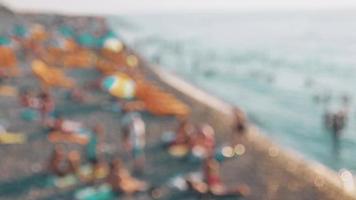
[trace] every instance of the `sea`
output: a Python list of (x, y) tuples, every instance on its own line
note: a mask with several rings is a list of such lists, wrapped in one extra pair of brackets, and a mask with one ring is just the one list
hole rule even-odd
[[(307, 160), (317, 161), (337, 171), (344, 169), (356, 172), (356, 11), (351, 10), (326, 11), (279, 11), (220, 13), (172, 13), (109, 16), (109, 22), (122, 39), (148, 60), (232, 104), (239, 106), (248, 114), (250, 121), (260, 128), (266, 136), (283, 147), (298, 152)], [(349, 114), (340, 138), (340, 148), (338, 153), (334, 150), (331, 132), (325, 127), (324, 118), (326, 112), (336, 112), (341, 109), (346, 109)]]

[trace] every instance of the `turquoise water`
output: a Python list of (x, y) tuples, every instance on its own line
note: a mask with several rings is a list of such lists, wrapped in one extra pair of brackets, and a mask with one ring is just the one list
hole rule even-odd
[[(317, 160), (336, 170), (344, 168), (356, 171), (356, 110), (355, 103), (351, 102), (349, 121), (341, 139), (342, 148), (338, 157), (332, 152), (332, 143), (330, 134), (324, 129), (322, 117), (326, 109), (336, 109), (341, 107), (341, 97), (346, 94), (356, 99), (356, 13), (349, 11), (324, 12), (266, 13), (217, 14), (170, 14), (112, 17), (111, 22), (113, 27), (117, 29), (125, 40), (137, 49), (140, 53), (153, 62), (158, 62), (168, 70), (177, 74), (185, 79), (226, 100), (243, 108), (254, 122), (270, 137), (276, 142), (287, 148), (300, 152), (307, 159)], [(327, 95), (332, 97), (329, 103), (317, 103), (314, 97), (318, 95)]]

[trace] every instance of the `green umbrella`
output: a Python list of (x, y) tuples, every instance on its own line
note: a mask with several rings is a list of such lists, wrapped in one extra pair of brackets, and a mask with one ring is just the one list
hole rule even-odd
[(18, 37), (23, 38), (27, 35), (27, 31), (28, 32), (26, 27), (22, 25), (15, 25), (13, 28), (13, 34)]
[(76, 40), (78, 41), (76, 42), (83, 46), (90, 47), (94, 47), (96, 42), (95, 38), (89, 33), (84, 33), (80, 35), (79, 35)]
[(12, 42), (11, 41), (8, 37), (0, 36), (0, 45), (5, 45), (3, 46), (8, 45)]
[(75, 32), (73, 28), (69, 26), (63, 25), (59, 27), (59, 32), (65, 37), (69, 38), (74, 36), (75, 34)]

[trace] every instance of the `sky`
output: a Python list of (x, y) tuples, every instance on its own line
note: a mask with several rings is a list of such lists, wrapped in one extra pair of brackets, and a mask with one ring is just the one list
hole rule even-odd
[(42, 11), (62, 13), (89, 14), (119, 14), (173, 12), (235, 12), (269, 10), (316, 10), (345, 9), (356, 8), (356, 0), (0, 0), (14, 9), (29, 11)]

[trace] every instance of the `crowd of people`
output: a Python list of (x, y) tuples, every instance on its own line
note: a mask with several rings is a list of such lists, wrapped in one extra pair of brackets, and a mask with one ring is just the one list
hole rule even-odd
[[(6, 85), (15, 79), (19, 79), (25, 76), (35, 77), (38, 83), (36, 88), (31, 87), (21, 88), (18, 94), (18, 100), (21, 107), (20, 117), (29, 123), (37, 123), (45, 130), (48, 141), (53, 144), (53, 150), (46, 165), (47, 174), (65, 183), (65, 177), (74, 176), (79, 183), (94, 184), (98, 182), (110, 185), (113, 192), (130, 195), (141, 192), (154, 192), (158, 187), (140, 179), (135, 176), (145, 173), (146, 138), (146, 124), (140, 112), (146, 111), (156, 116), (174, 116), (179, 122), (179, 129), (162, 141), (164, 148), (173, 156), (189, 156), (201, 163), (202, 179), (197, 180), (185, 175), (185, 180), (190, 190), (202, 194), (217, 196), (244, 196), (249, 194), (250, 190), (245, 184), (234, 188), (228, 188), (223, 182), (220, 176), (220, 163), (216, 157), (218, 150), (213, 127), (206, 123), (197, 125), (189, 122), (190, 107), (146, 78), (139, 65), (139, 59), (122, 43), (120, 39), (106, 24), (103, 18), (88, 19), (72, 20), (66, 21), (58, 20), (50, 24), (26, 23), (14, 25), (13, 29), (0, 37), (0, 84)], [(58, 91), (66, 91), (70, 100), (73, 105), (85, 104), (89, 93), (100, 92), (106, 96), (126, 114), (121, 123), (121, 144), (126, 154), (127, 159), (113, 154), (110, 159), (105, 154), (105, 142), (106, 128), (100, 120), (86, 124), (69, 118), (58, 109), (58, 103), (62, 97)], [(91, 70), (98, 74), (97, 78), (84, 84), (69, 76), (67, 72), (72, 69)], [(241, 111), (235, 109), (236, 119), (235, 131), (240, 137), (246, 130), (246, 120)], [(78, 144), (79, 148), (67, 150), (66, 144)], [(132, 161), (133, 165), (132, 169), (124, 165), (127, 160)], [(32, 74), (23, 73), (31, 69)]]

